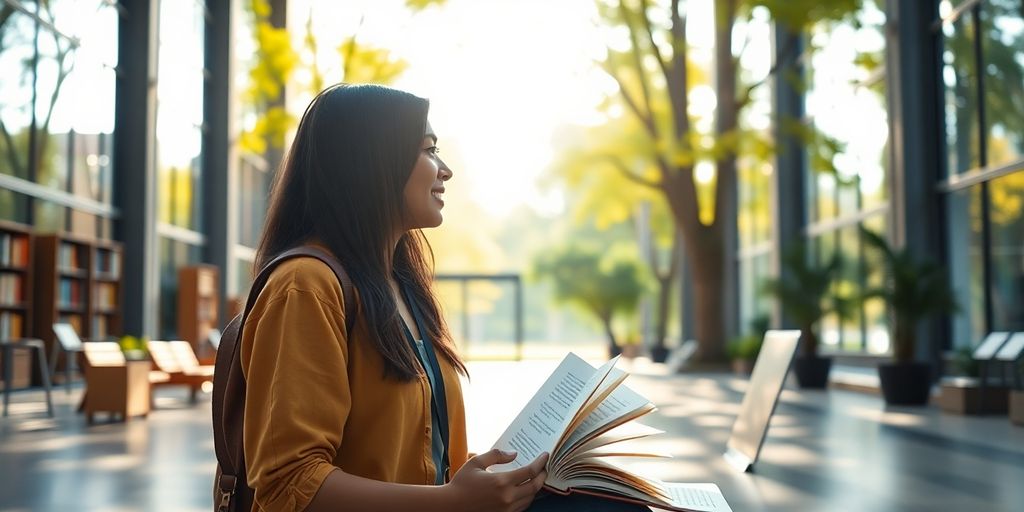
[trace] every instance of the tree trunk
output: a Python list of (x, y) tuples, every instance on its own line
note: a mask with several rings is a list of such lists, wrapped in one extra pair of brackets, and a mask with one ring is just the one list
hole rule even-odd
[(718, 362), (726, 360), (724, 351), (726, 332), (725, 320), (723, 308), (724, 292), (723, 282), (725, 265), (722, 243), (719, 230), (712, 228), (703, 228), (699, 236), (689, 237), (695, 241), (688, 240), (686, 245), (691, 263), (691, 270), (694, 287), (694, 311), (696, 319), (695, 331), (698, 343), (697, 360), (707, 362)]
[[(672, 286), (678, 273), (680, 236), (678, 229), (674, 230), (672, 247), (669, 256), (669, 264), (667, 272), (663, 273), (659, 271), (652, 260), (652, 266), (656, 271), (656, 275), (658, 282), (658, 298), (656, 315), (655, 338), (655, 347), (664, 348), (667, 335)], [(654, 253), (652, 249), (652, 259)]]
[(618, 344), (612, 328), (612, 318), (610, 314), (606, 315), (601, 314), (601, 319), (609, 345), (609, 350), (610, 354), (615, 354), (620, 351), (619, 344)]

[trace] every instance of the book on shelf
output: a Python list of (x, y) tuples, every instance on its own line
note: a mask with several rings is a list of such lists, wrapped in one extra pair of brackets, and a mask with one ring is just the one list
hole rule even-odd
[(106, 316), (102, 315), (95, 315), (93, 318), (92, 333), (91, 335), (93, 340), (99, 340), (107, 338), (109, 335), (108, 322)]
[(97, 283), (94, 292), (94, 300), (96, 304), (96, 308), (106, 311), (109, 311), (116, 307), (117, 303), (117, 299), (116, 295), (117, 289), (115, 283)]
[(8, 233), (0, 233), (0, 265), (7, 267), (26, 267), (28, 260), (28, 250), (29, 248), (27, 236)]
[(516, 459), (509, 463), (491, 467), (491, 471), (508, 471), (527, 465), (542, 453), (549, 453), (545, 489), (558, 494), (581, 493), (683, 512), (731, 512), (730, 508), (718, 487), (712, 483), (669, 483), (639, 475), (623, 467), (616, 459), (638, 457), (643, 458), (668, 456), (643, 450), (631, 445), (638, 439), (662, 432), (634, 421), (657, 409), (653, 403), (623, 384), (628, 374), (614, 367), (618, 356), (597, 369), (574, 354), (569, 353), (495, 443), (494, 448), (517, 453)]
[(64, 271), (74, 272), (82, 270), (80, 259), (80, 247), (74, 244), (67, 242), (61, 242), (59, 249), (59, 268)]
[(83, 333), (82, 326), (83, 324), (81, 315), (71, 315), (65, 314), (58, 317), (58, 323), (68, 324), (71, 325), (75, 332), (79, 333)]
[(107, 249), (98, 249), (96, 253), (96, 260), (94, 268), (96, 274), (108, 278), (116, 278), (120, 273), (120, 256), (117, 252)]
[(20, 305), (25, 300), (24, 293), (24, 280), (23, 276), (14, 274), (0, 274), (0, 304), (9, 305)]
[(0, 313), (0, 339), (7, 340), (19, 339), (24, 337), (23, 326), (24, 319), (21, 313), (7, 311)]

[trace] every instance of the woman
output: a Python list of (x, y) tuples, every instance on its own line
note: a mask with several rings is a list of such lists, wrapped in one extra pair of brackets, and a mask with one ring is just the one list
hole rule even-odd
[[(453, 174), (437, 154), (436, 137), (427, 121), (428, 101), (381, 85), (337, 85), (322, 92), (311, 103), (300, 122), (293, 145), (275, 183), (262, 240), (257, 251), (256, 268), (261, 268), (278, 254), (298, 245), (314, 245), (327, 250), (342, 263), (354, 284), (358, 316), (351, 332), (346, 332), (342, 289), (329, 267), (314, 258), (292, 258), (276, 268), (254, 304), (241, 334), (241, 362), (247, 385), (244, 427), (244, 444), (249, 484), (254, 490), (257, 510), (324, 510), (521, 511), (528, 507), (544, 481), (546, 454), (515, 472), (490, 473), (487, 467), (513, 460), (515, 455), (494, 450), (468, 459), (460, 375), (465, 373), (430, 288), (432, 277), (428, 246), (419, 229), (441, 225), (444, 187)], [(559, 498), (537, 500), (554, 505)]]

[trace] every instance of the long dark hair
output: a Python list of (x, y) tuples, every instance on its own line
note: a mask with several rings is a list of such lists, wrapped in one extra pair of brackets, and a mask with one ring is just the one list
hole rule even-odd
[(418, 361), (403, 333), (400, 317), (387, 280), (390, 268), (401, 286), (408, 290), (424, 313), (424, 336), (429, 336), (439, 353), (465, 375), (467, 369), (459, 358), (431, 288), (434, 255), (420, 230), (404, 232), (391, 256), (394, 229), (402, 225), (403, 189), (419, 155), (426, 127), (428, 101), (408, 93), (382, 86), (340, 84), (321, 91), (307, 108), (299, 124), (295, 139), (272, 187), (269, 210), (257, 252), (254, 270), (261, 269), (279, 253), (315, 239), (326, 246), (346, 267), (361, 300), (361, 318), (367, 322), (371, 340), (385, 361), (385, 374), (409, 381), (421, 373)]

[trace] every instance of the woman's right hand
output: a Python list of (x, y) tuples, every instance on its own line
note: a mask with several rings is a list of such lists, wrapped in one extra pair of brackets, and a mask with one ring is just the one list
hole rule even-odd
[(458, 510), (477, 511), (519, 512), (525, 510), (531, 503), (535, 495), (542, 487), (547, 475), (545, 468), (549, 454), (544, 453), (528, 465), (511, 471), (488, 473), (487, 468), (493, 465), (511, 462), (517, 457), (515, 453), (494, 449), (469, 459), (447, 485)]

